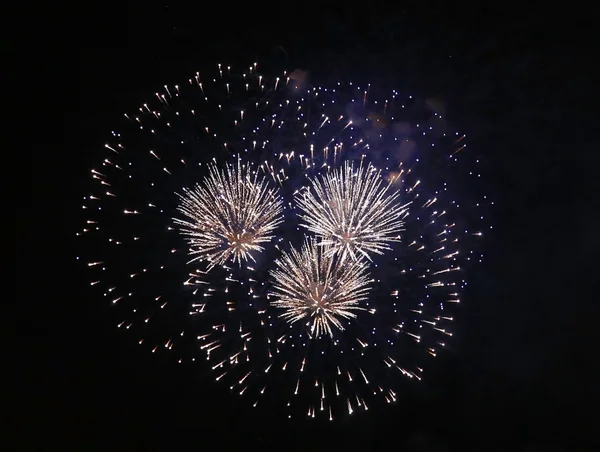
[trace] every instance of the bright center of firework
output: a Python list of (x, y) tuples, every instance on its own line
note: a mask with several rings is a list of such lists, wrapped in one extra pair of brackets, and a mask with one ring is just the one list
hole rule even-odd
[(354, 237), (347, 232), (343, 232), (340, 236), (341, 242), (345, 245), (350, 245), (354, 239)]
[(242, 232), (232, 232), (227, 238), (228, 244), (233, 248), (235, 248), (237, 253), (240, 253), (249, 248), (252, 244), (254, 240), (254, 234), (245, 230), (240, 231)]
[(314, 302), (314, 306), (317, 308), (324, 309), (327, 304), (325, 292), (327, 287), (321, 283), (314, 283), (311, 285), (310, 296)]
[(188, 241), (191, 254), (197, 256), (191, 261), (202, 260), (208, 262), (208, 268), (223, 264), (230, 259), (240, 264), (245, 261), (254, 259), (250, 252), (258, 252), (263, 250), (262, 244), (270, 241), (276, 228), (282, 221), (282, 201), (275, 189), (270, 187), (266, 179), (259, 176), (257, 171), (237, 160), (237, 164), (227, 166), (225, 170), (219, 170), (216, 165), (211, 166), (209, 175), (202, 184), (197, 185), (191, 190), (186, 188), (180, 197), (181, 203), (177, 210), (186, 218), (173, 220), (181, 227), (181, 231)]
[(360, 302), (366, 299), (371, 280), (367, 277), (367, 267), (363, 260), (354, 261), (344, 260), (327, 251), (328, 249), (318, 245), (315, 239), (306, 239), (300, 251), (292, 248), (289, 254), (284, 252), (282, 258), (276, 261), (277, 268), (270, 273), (274, 279), (271, 295), (278, 299), (271, 304), (285, 311), (280, 315), (290, 323), (307, 320), (311, 335), (319, 336), (325, 334), (333, 336), (332, 326), (343, 331), (342, 319), (352, 319), (356, 317), (355, 311), (365, 309), (360, 306)]

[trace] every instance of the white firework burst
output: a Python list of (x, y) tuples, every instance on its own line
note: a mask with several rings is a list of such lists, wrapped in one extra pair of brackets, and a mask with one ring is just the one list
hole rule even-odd
[(291, 323), (306, 319), (312, 336), (326, 335), (333, 336), (332, 326), (343, 331), (344, 329), (341, 319), (356, 319), (356, 311), (365, 309), (359, 304), (366, 299), (370, 289), (369, 285), (372, 281), (368, 275), (366, 263), (361, 260), (353, 261), (340, 259), (335, 253), (327, 253), (327, 248), (318, 245), (315, 239), (306, 237), (300, 252), (293, 247), (289, 253), (284, 252), (281, 258), (276, 261), (277, 268), (270, 272), (273, 279), (273, 284), (270, 294), (276, 298), (270, 305), (286, 310), (279, 316)]
[(222, 265), (230, 259), (241, 265), (242, 261), (254, 260), (251, 252), (261, 252), (264, 248), (260, 245), (271, 241), (276, 227), (282, 223), (283, 202), (276, 188), (271, 187), (264, 176), (259, 176), (258, 171), (248, 164), (243, 164), (239, 159), (236, 164), (228, 165), (223, 171), (213, 164), (209, 167), (209, 174), (202, 184), (198, 184), (192, 189), (184, 189), (184, 195), (179, 195), (180, 203), (177, 210), (186, 218), (175, 218), (174, 222), (180, 226), (181, 233), (187, 238), (191, 255), (195, 256), (190, 262), (201, 260), (207, 261), (209, 269), (217, 265)]
[[(163, 85), (141, 106), (124, 113), (122, 121), (108, 136), (90, 176), (94, 184), (82, 199), (79, 231), (82, 256), (94, 298), (104, 297), (114, 311), (115, 325), (153, 352), (193, 366), (208, 361), (218, 383), (274, 414), (280, 404), (290, 419), (305, 415), (332, 419), (368, 410), (378, 402), (393, 403), (398, 400), (399, 378), (424, 379), (424, 365), (451, 343), (457, 306), (461, 305), (469, 273), (484, 257), (476, 243), (482, 236), (491, 202), (484, 194), (484, 173), (464, 134), (451, 129), (451, 123), (430, 105), (393, 90), (370, 89), (343, 80), (321, 87), (309, 82), (302, 70), (265, 75), (252, 63), (237, 68), (219, 64), (210, 72), (197, 73), (175, 85)], [(369, 158), (371, 149), (390, 149), (385, 169)], [(300, 239), (297, 248), (282, 257), (276, 242)], [(230, 165), (210, 166), (212, 156), (233, 157)], [(288, 216), (288, 207), (300, 205), (303, 218)], [(187, 272), (180, 266), (191, 259), (204, 261)], [(429, 159), (414, 159), (414, 150), (428, 150)], [(195, 177), (198, 166), (207, 170), (183, 189), (182, 183)], [(343, 162), (364, 152), (364, 159), (351, 165)], [(425, 121), (421, 115), (423, 107), (430, 113)], [(323, 340), (306, 340), (320, 334)], [(304, 226), (296, 233), (297, 221)], [(378, 263), (370, 267), (369, 257)], [(410, 200), (410, 216), (405, 205)]]
[(354, 260), (364, 257), (371, 261), (370, 253), (381, 254), (391, 248), (389, 243), (400, 241), (400, 234), (403, 230), (404, 219), (408, 214), (408, 204), (400, 205), (400, 191), (390, 191), (392, 180), (386, 183), (381, 176), (381, 171), (369, 164), (366, 168), (361, 164), (355, 169), (354, 164), (346, 161), (343, 166), (313, 180), (311, 186), (296, 196), (296, 202), (302, 212), (299, 217), (303, 220), (302, 226), (316, 235), (321, 246), (328, 246), (328, 252), (339, 254), (344, 260), (347, 256)]

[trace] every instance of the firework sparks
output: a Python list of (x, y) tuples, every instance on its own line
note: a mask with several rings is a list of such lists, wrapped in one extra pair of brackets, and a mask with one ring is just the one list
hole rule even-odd
[(317, 244), (316, 240), (306, 238), (300, 251), (293, 248), (276, 261), (277, 269), (270, 272), (274, 280), (272, 293), (277, 299), (272, 305), (286, 310), (281, 317), (292, 323), (306, 319), (310, 329), (311, 335), (318, 336), (325, 334), (333, 336), (332, 326), (340, 330), (344, 330), (341, 320), (357, 318), (355, 312), (363, 309), (359, 303), (367, 298), (370, 280), (367, 273), (367, 267), (363, 261), (350, 262), (342, 259)]
[(380, 254), (390, 249), (390, 242), (400, 241), (400, 233), (403, 229), (403, 220), (408, 214), (408, 204), (403, 205), (399, 203), (400, 191), (390, 192), (390, 184), (385, 186), (380, 172), (369, 164), (366, 168), (361, 164), (356, 170), (352, 163), (345, 162), (344, 166), (313, 180), (311, 189), (304, 191), (295, 198), (302, 212), (301, 217), (305, 228), (317, 235), (320, 245), (329, 247), (328, 252), (339, 254), (344, 259), (350, 256), (353, 260), (364, 257), (371, 261), (370, 253)]
[(252, 252), (260, 252), (264, 248), (260, 245), (271, 241), (276, 228), (283, 221), (282, 212), (282, 201), (275, 188), (270, 187), (266, 179), (258, 176), (258, 172), (249, 165), (238, 160), (236, 165), (230, 165), (224, 170), (219, 170), (215, 164), (210, 166), (210, 174), (202, 185), (198, 184), (192, 189), (184, 189), (184, 194), (180, 196), (180, 204), (178, 210), (186, 219), (174, 219), (175, 223), (180, 226), (182, 234), (188, 239), (191, 254), (196, 256), (191, 261), (204, 260), (209, 261), (209, 268), (223, 264), (229, 260), (240, 264), (244, 261), (253, 260)]
[[(102, 157), (91, 171), (93, 185), (82, 203), (80, 235), (91, 289), (110, 303), (118, 330), (136, 336), (136, 344), (154, 354), (170, 355), (178, 363), (209, 362), (216, 381), (272, 413), (280, 406), (288, 417), (325, 415), (329, 420), (373, 408), (377, 402), (396, 402), (399, 378), (422, 380), (427, 362), (440, 354), (452, 339), (454, 318), (470, 269), (483, 259), (477, 243), (487, 227), (483, 214), (493, 203), (485, 195), (479, 159), (467, 147), (466, 135), (450, 130), (451, 124), (428, 105), (428, 119), (422, 121), (421, 102), (394, 90), (387, 92), (341, 80), (334, 85), (319, 87), (294, 73), (281, 72), (272, 77), (258, 72), (256, 63), (240, 68), (219, 64), (212, 73), (196, 73), (184, 83), (161, 87), (146, 103), (128, 112), (106, 139)], [(290, 241), (302, 245), (305, 233), (312, 235), (306, 253), (301, 246), (282, 257), (281, 244)], [(352, 290), (349, 283), (333, 284), (353, 272), (364, 279)], [(185, 263), (191, 259), (204, 261), (192, 270)], [(331, 302), (342, 299), (341, 290), (346, 290), (346, 304)], [(389, 158), (371, 149), (389, 149)], [(207, 178), (197, 180), (199, 167)], [(320, 333), (325, 340), (310, 340)]]

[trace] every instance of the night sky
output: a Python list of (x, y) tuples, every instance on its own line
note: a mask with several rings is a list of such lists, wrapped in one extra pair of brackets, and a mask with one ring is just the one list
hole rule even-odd
[[(64, 113), (64, 139), (61, 152), (50, 156), (42, 146), (34, 149), (33, 207), (18, 209), (17, 228), (19, 239), (35, 236), (18, 250), (17, 300), (30, 311), (17, 324), (24, 329), (19, 343), (34, 351), (21, 354), (18, 387), (24, 389), (15, 411), (21, 419), (10, 447), (67, 450), (327, 450), (399, 450), (422, 451), (487, 450), (535, 451), (584, 450), (600, 441), (590, 434), (597, 425), (598, 389), (592, 370), (599, 365), (593, 339), (599, 308), (587, 306), (598, 294), (586, 287), (597, 278), (592, 262), (597, 261), (599, 216), (592, 208), (594, 188), (586, 177), (593, 169), (595, 145), (584, 135), (597, 103), (597, 88), (590, 88), (588, 37), (593, 35), (583, 13), (564, 18), (559, 11), (472, 10), (456, 11), (449, 7), (375, 9), (366, 4), (324, 12), (300, 3), (246, 4), (246, 10), (179, 7), (141, 4), (97, 6), (71, 13), (59, 50), (74, 68), (63, 97), (55, 96), (52, 107)], [(204, 375), (202, 367), (177, 367), (172, 361), (137, 348), (132, 338), (115, 329), (106, 302), (90, 291), (85, 270), (76, 264), (75, 212), (90, 183), (88, 173), (115, 119), (161, 85), (188, 78), (189, 74), (227, 58), (252, 61), (276, 59), (323, 76), (386, 80), (423, 96), (443, 99), (450, 119), (471, 137), (470, 146), (486, 161), (489, 193), (496, 205), (489, 218), (495, 229), (485, 240), (485, 262), (469, 278), (469, 291), (459, 315), (453, 347), (438, 357), (437, 369), (394, 405), (331, 424), (304, 420), (292, 423), (253, 409)], [(42, 217), (51, 224), (42, 235), (31, 224)]]

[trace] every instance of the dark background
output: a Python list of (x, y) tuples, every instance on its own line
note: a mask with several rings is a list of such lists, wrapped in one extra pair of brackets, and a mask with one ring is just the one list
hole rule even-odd
[[(597, 141), (587, 137), (598, 101), (597, 88), (591, 85), (595, 54), (590, 46), (594, 28), (587, 11), (502, 7), (458, 10), (435, 3), (420, 7), (349, 5), (327, 10), (301, 3), (178, 6), (174, 4), (106, 3), (57, 10), (41, 40), (59, 38), (44, 66), (49, 75), (38, 81), (52, 93), (47, 109), (63, 115), (64, 136), (56, 153), (41, 145), (33, 146), (32, 202), (17, 209), (17, 301), (24, 315), (17, 317), (18, 340), (15, 389), (7, 385), (15, 405), (13, 422), (6, 424), (10, 448), (56, 450), (322, 450), (507, 450), (522, 451), (587, 450), (600, 442), (593, 432), (598, 420), (597, 355), (593, 341), (598, 317), (597, 293), (588, 288), (598, 278), (594, 271), (600, 226), (594, 191)], [(200, 68), (233, 58), (288, 60), (290, 69), (301, 67), (323, 76), (356, 76), (372, 80), (385, 79), (420, 95), (442, 97), (448, 108), (447, 116), (472, 138), (472, 147), (489, 161), (490, 194), (497, 204), (491, 215), (494, 232), (486, 238), (486, 261), (470, 279), (471, 293), (460, 316), (455, 349), (439, 359), (439, 370), (393, 407), (332, 424), (280, 420), (251, 410), (222, 388), (207, 383), (200, 369), (182, 368), (134, 347), (130, 337), (115, 332), (104, 305), (90, 293), (82, 272), (75, 264), (74, 213), (88, 181), (88, 170), (115, 117), (166, 83), (175, 83)]]

